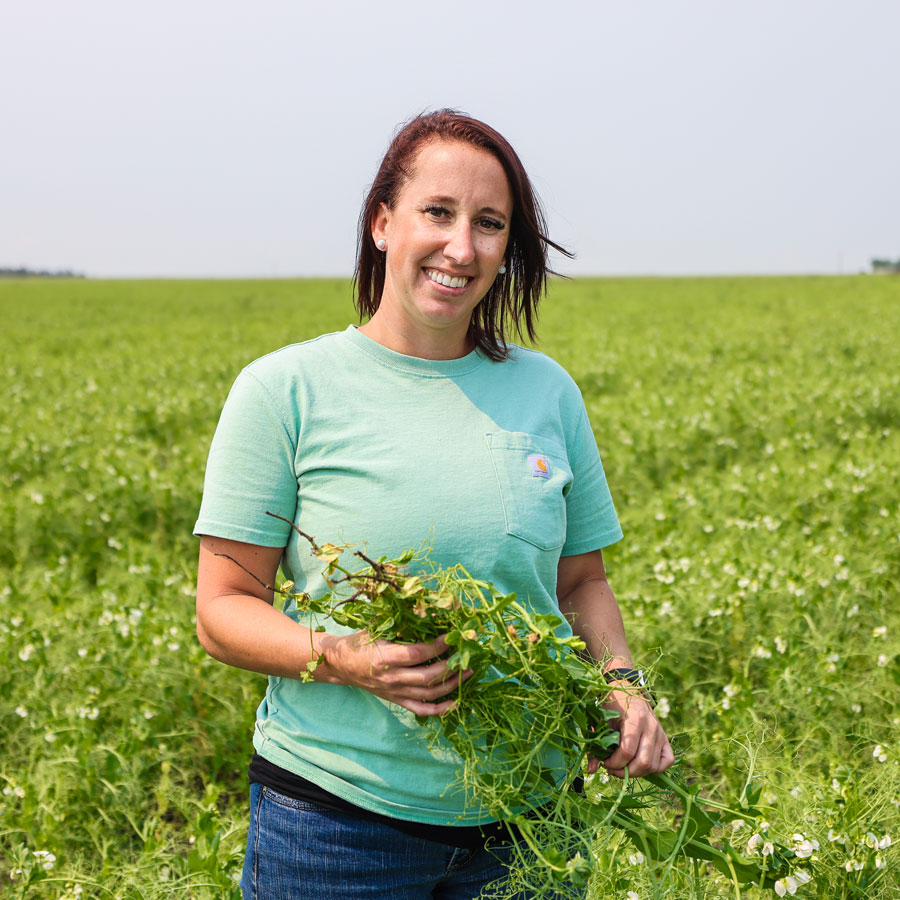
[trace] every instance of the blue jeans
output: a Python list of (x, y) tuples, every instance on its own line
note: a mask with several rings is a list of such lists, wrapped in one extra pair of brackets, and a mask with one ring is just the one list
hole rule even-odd
[[(251, 819), (241, 884), (244, 900), (475, 900), (487, 884), (506, 876), (511, 852), (510, 846), (475, 850), (463, 849), (409, 835), (386, 825), (290, 798), (255, 783), (251, 787)], [(516, 900), (529, 900), (530, 895), (518, 894)]]

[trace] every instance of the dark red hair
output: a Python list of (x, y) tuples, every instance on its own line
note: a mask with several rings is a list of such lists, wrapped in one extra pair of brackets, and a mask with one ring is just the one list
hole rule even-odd
[(379, 307), (385, 280), (385, 254), (376, 248), (371, 232), (372, 224), (383, 203), (392, 210), (402, 187), (413, 175), (416, 155), (425, 143), (436, 139), (463, 142), (488, 151), (501, 163), (507, 177), (513, 201), (513, 209), (506, 252), (506, 274), (499, 276), (474, 310), (468, 336), (484, 354), (496, 361), (508, 358), (507, 331), (510, 323), (520, 338), (536, 339), (537, 305), (546, 291), (548, 274), (553, 274), (548, 265), (548, 246), (571, 258), (571, 253), (548, 238), (544, 214), (519, 157), (505, 138), (487, 124), (454, 110), (442, 109), (419, 115), (400, 127), (390, 144), (367, 196), (359, 220), (357, 263), (354, 275), (355, 303), (361, 317), (371, 317)]

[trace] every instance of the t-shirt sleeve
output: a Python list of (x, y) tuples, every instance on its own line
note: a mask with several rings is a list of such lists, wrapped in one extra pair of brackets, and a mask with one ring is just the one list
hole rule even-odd
[(567, 521), (566, 540), (561, 552), (561, 556), (570, 556), (602, 548), (620, 540), (623, 536), (603, 468), (596, 442), (582, 401), (580, 405), (580, 415), (569, 452), (569, 461), (573, 474), (573, 481), (566, 495), (566, 507)]
[(296, 439), (285, 415), (267, 388), (249, 370), (244, 370), (237, 378), (228, 396), (212, 441), (205, 474), (202, 504), (193, 534), (216, 536), (269, 547), (285, 547), (290, 531), (290, 525), (266, 514), (272, 512), (292, 520), (296, 511), (298, 482), (295, 472)]

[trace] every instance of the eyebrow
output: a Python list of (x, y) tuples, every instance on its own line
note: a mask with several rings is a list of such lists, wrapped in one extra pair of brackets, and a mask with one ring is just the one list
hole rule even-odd
[[(456, 198), (448, 196), (436, 196), (427, 197), (426, 202), (431, 202), (449, 204), (454, 204), (457, 202)], [(483, 207), (478, 211), (481, 213), (486, 213), (505, 220), (507, 219), (507, 215), (501, 211), (491, 207)]]

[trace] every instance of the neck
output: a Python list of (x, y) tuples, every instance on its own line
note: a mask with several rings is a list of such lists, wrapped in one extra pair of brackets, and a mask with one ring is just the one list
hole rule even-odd
[(462, 332), (449, 329), (423, 333), (395, 326), (379, 308), (368, 322), (360, 326), (359, 331), (369, 338), (398, 353), (423, 359), (446, 360), (464, 357), (473, 350), (474, 346), (468, 336), (468, 328)]

